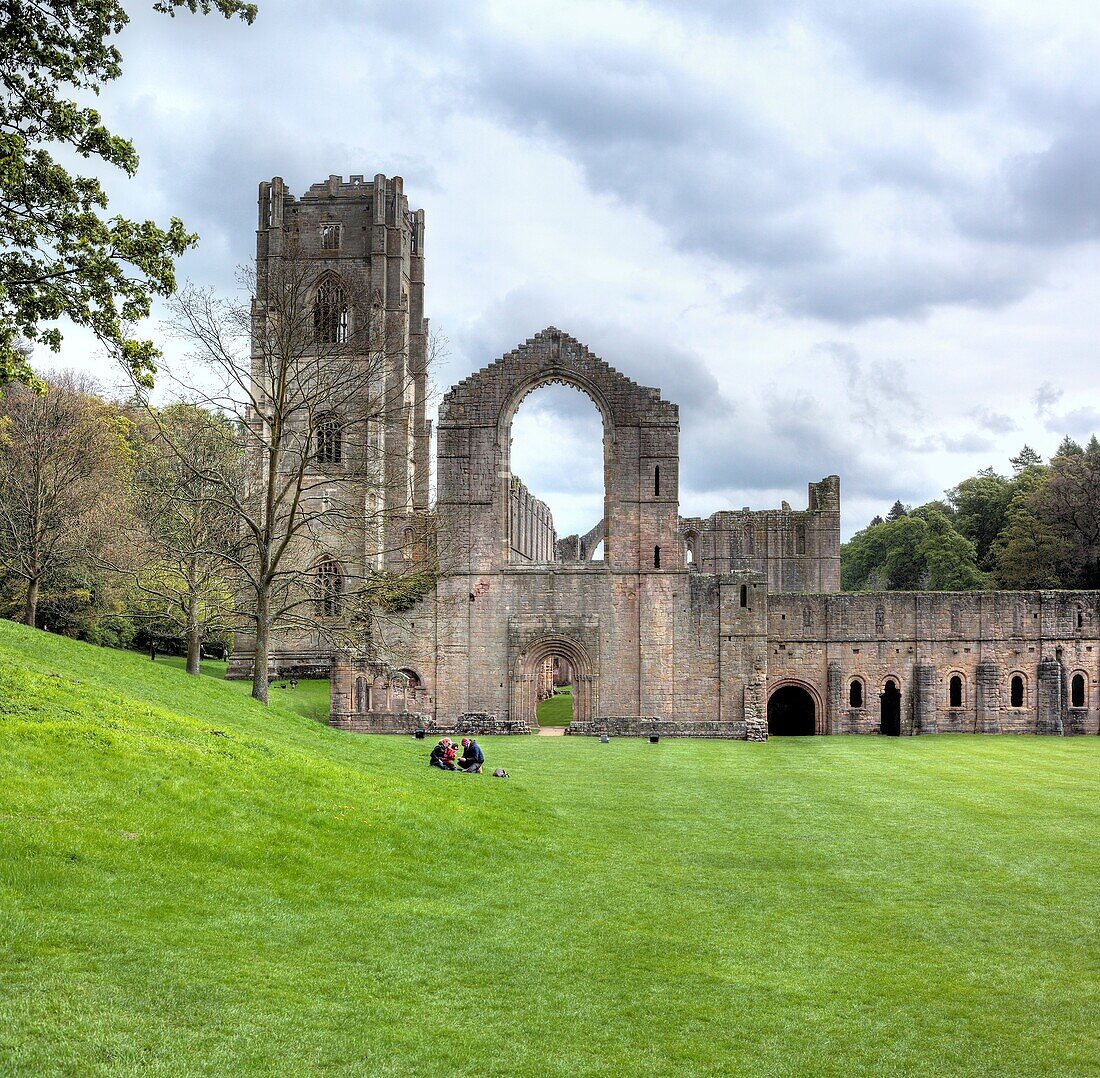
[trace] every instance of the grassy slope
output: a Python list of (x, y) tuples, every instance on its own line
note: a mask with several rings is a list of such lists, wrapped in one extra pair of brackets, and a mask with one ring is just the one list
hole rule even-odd
[(570, 726), (572, 717), (572, 686), (563, 686), (554, 695), (538, 703), (537, 710), (537, 720), (540, 726)]
[(509, 782), (428, 771), (423, 741), (341, 735), (293, 712), (280, 697), (267, 713), (231, 686), (0, 622), (0, 1071), (25, 1073), (670, 1074), (1083, 1074), (1096, 1065), (1099, 738), (785, 739), (758, 746), (741, 743), (486, 739), (488, 761), (509, 767)]

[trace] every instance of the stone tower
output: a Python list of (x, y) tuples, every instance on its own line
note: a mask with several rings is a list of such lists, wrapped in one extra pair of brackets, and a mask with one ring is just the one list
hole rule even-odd
[[(317, 538), (317, 556), (333, 560), (350, 586), (370, 571), (401, 567), (411, 534), (428, 508), (431, 423), (426, 417), (428, 320), (424, 316), (424, 210), (410, 210), (401, 177), (376, 176), (332, 176), (295, 198), (279, 176), (259, 184), (256, 256), (257, 283), (264, 281), (280, 260), (296, 259), (310, 277), (305, 294), (315, 298), (327, 286), (343, 297), (335, 325), (353, 361), (362, 349), (364, 364), (379, 365), (377, 348), (369, 359), (366, 334), (347, 331), (368, 324), (384, 339), (385, 420), (368, 425), (366, 415), (342, 414), (333, 420), (347, 430), (360, 427), (369, 432), (355, 446), (343, 441), (341, 451), (310, 462), (311, 470), (325, 496), (337, 496), (343, 505), (363, 507), (361, 521), (343, 519)], [(304, 635), (281, 638), (272, 653), (272, 669), (280, 675), (325, 676), (333, 648)], [(228, 676), (247, 676), (252, 664), (250, 642), (242, 633)], [(258, 378), (262, 369), (254, 340), (253, 375)], [(256, 300), (257, 312), (263, 309), (262, 293)]]

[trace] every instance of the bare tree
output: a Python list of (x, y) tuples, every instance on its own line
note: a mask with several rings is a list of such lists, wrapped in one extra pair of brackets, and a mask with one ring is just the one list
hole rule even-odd
[(240, 582), (237, 612), (252, 632), (254, 651), (252, 696), (267, 700), (269, 659), (276, 634), (311, 633), (335, 647), (376, 634), (379, 622), (428, 589), (433, 580), (425, 514), (414, 511), (408, 434), (417, 375), (405, 350), (407, 312), (385, 311), (361, 281), (327, 279), (318, 260), (289, 254), (241, 273), (242, 284), (254, 298), (250, 305), (189, 285), (171, 300), (172, 325), (201, 371), (179, 381), (193, 402), (216, 410), (238, 426), (243, 446), (244, 472), (197, 461), (169, 435), (180, 460), (216, 492), (239, 526), (241, 546), (230, 560)]
[(187, 673), (199, 675), (203, 642), (212, 631), (232, 629), (234, 580), (230, 566), (241, 550), (238, 520), (227, 504), (220, 485), (208, 476), (243, 479), (242, 447), (235, 427), (224, 417), (192, 404), (177, 404), (157, 412), (138, 451), (132, 486), (134, 519), (138, 526), (133, 549), (138, 553), (128, 566), (134, 589), (143, 600), (136, 606), (146, 617), (177, 626), (187, 645)]
[(118, 534), (118, 524), (125, 514), (125, 480), (131, 459), (127, 422), (118, 410), (96, 396), (93, 383), (68, 373), (56, 377), (41, 395), (20, 386), (9, 387), (0, 406), (0, 572), (25, 584), (24, 623), (35, 626), (41, 587), (67, 569), (93, 563)]

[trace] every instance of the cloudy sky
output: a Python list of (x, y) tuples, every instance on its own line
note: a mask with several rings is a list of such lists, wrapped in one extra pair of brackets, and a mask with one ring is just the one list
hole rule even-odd
[[(412, 204), (427, 210), (428, 312), (450, 349), (436, 377), (442, 389), (552, 323), (634, 378), (681, 405), (681, 511), (700, 516), (725, 507), (805, 506), (805, 482), (841, 473), (846, 536), (896, 499), (921, 503), (984, 465), (1003, 470), (1024, 441), (1048, 455), (1065, 433), (1083, 439), (1100, 428), (1097, 358), (1100, 336), (1100, 22), (1091, 0), (791, 0), (400, 2), (263, 0), (255, 26), (141, 12), (121, 37), (125, 74), (99, 101), (108, 121), (135, 141), (143, 161), (136, 181), (108, 179), (115, 209), (163, 221), (175, 213), (203, 237), (180, 276), (228, 290), (252, 251), (257, 181), (280, 174), (295, 193), (331, 174), (402, 174)], [(589, 527), (599, 515), (599, 428), (594, 409), (570, 391), (547, 389), (529, 398), (516, 422), (515, 470), (554, 508), (561, 532)], [(59, 362), (96, 368), (91, 349), (75, 335)]]

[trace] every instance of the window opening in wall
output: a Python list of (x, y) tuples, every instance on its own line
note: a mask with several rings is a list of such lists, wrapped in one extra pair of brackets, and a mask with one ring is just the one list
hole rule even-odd
[(326, 561), (317, 566), (314, 604), (316, 617), (334, 617), (339, 614), (342, 589), (342, 577), (338, 565), (332, 561)]
[(654, 469), (653, 492), (655, 496), (659, 496), (661, 492), (660, 471), (660, 466), (655, 464)]
[(326, 464), (339, 464), (342, 460), (342, 452), (343, 444), (342, 429), (339, 418), (334, 415), (324, 415), (318, 421), (316, 435), (316, 458), (319, 463)]
[(365, 677), (357, 677), (355, 685), (355, 711), (358, 713), (363, 713), (369, 710), (368, 685)]
[(862, 709), (864, 705), (864, 689), (863, 682), (858, 678), (851, 681), (849, 688), (849, 706), (854, 709)]
[(587, 562), (601, 564), (614, 537), (605, 537), (599, 528), (605, 514), (604, 419), (592, 399), (585, 393), (569, 385), (551, 384), (538, 387), (521, 401), (512, 419), (508, 449), (512, 485), (506, 538), (512, 563)]
[(349, 314), (347, 293), (340, 284), (332, 280), (325, 280), (317, 290), (313, 305), (314, 333), (316, 341), (320, 343), (346, 343), (348, 336)]
[(1083, 627), (1084, 623), (1084, 614), (1082, 609), (1078, 607), (1077, 612), (1077, 626), (1079, 629)]
[(748, 590), (747, 585), (740, 585), (740, 608), (748, 608)]
[(949, 685), (949, 706), (953, 708), (959, 708), (963, 706), (963, 688), (962, 679), (959, 675), (954, 675), (950, 678)]
[(654, 556), (653, 560), (654, 568), (659, 569), (661, 568), (661, 549), (659, 545), (654, 547)]
[(1025, 688), (1023, 676), (1015, 675), (1011, 678), (1010, 687), (1010, 706), (1014, 708), (1019, 708), (1024, 706), (1025, 694)]
[(1078, 673), (1073, 676), (1071, 683), (1071, 706), (1077, 708), (1084, 707), (1086, 695), (1085, 690), (1085, 680), (1082, 674)]
[(340, 225), (336, 223), (323, 223), (320, 230), (321, 234), (321, 245), (324, 250), (338, 250), (340, 245)]

